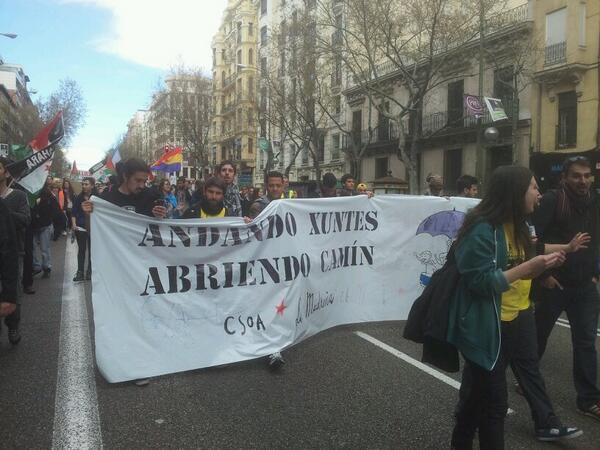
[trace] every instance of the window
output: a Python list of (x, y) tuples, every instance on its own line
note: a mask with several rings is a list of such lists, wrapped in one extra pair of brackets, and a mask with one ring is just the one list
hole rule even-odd
[(377, 179), (385, 177), (388, 175), (388, 157), (383, 157), (379, 158), (375, 158), (375, 179)]
[(261, 75), (263, 78), (267, 76), (267, 59), (266, 57), (262, 57), (261, 60), (261, 68), (260, 66)]
[(248, 124), (251, 128), (254, 124), (254, 114), (252, 109), (249, 109), (248, 112), (247, 116), (248, 122)]
[(566, 41), (567, 8), (562, 8), (546, 15), (546, 46), (561, 43)]
[(342, 73), (342, 63), (341, 56), (337, 54), (334, 58), (332, 75), (331, 76), (331, 85), (334, 86), (339, 86), (341, 85)]
[[(504, 68), (498, 69), (494, 71), (494, 97), (502, 99), (512, 99), (513, 95), (513, 89), (512, 87), (514, 82), (513, 73), (513, 66), (509, 66)], [(507, 105), (504, 105), (506, 109)]]
[(224, 63), (226, 62), (226, 52), (223, 48), (221, 51), (221, 62)]
[(213, 66), (217, 65), (216, 64), (216, 50), (214, 47), (212, 50), (212, 56)]
[(448, 86), (448, 121), (447, 125), (450, 127), (462, 127), (463, 111), (464, 82), (463, 79), (458, 81), (449, 83)]
[(261, 89), (260, 96), (260, 107), (261, 111), (266, 111), (267, 105), (267, 91), (266, 87), (263, 86)]
[(252, 36), (254, 35), (253, 30), (253, 23), (248, 23), (248, 36)]
[(340, 155), (340, 134), (332, 134), (331, 139), (332, 139), (332, 143), (331, 160), (335, 160), (339, 159)]
[(267, 0), (261, 0), (260, 4), (260, 8), (261, 16), (266, 14), (267, 12)]
[(188, 178), (188, 169), (189, 171), (188, 167), (183, 167), (183, 176), (186, 178)]
[(266, 137), (266, 119), (261, 119), (260, 122), (260, 136), (262, 137)]
[(263, 46), (263, 47), (267, 45), (267, 40), (268, 36), (267, 31), (267, 26), (263, 26), (262, 28), (261, 26), (260, 37), (261, 46)]
[(248, 138), (247, 145), (248, 152), (249, 154), (253, 154), (253, 140), (252, 138)]
[(569, 92), (558, 94), (558, 116), (557, 139), (557, 147), (560, 148), (577, 146), (577, 96), (575, 91), (571, 91)]
[(352, 116), (352, 133), (354, 142), (360, 144), (361, 140), (362, 128), (362, 110), (356, 110), (358, 111), (353, 111)]
[(238, 64), (237, 68), (238, 72), (240, 68), (239, 65), (241, 65), (243, 60), (242, 59), (242, 50), (238, 50), (237, 55), (237, 64)]
[(341, 113), (341, 97), (338, 95), (333, 97), (334, 109), (335, 114), (338, 115)]
[(238, 44), (242, 42), (242, 24), (241, 22), (237, 22), (237, 29), (236, 27), (237, 35), (237, 42)]
[(389, 141), (390, 137), (390, 121), (388, 117), (383, 112), (389, 112), (389, 102), (385, 102), (379, 107), (381, 108), (378, 114), (378, 134), (377, 132), (378, 141), (381, 142)]
[(549, 65), (562, 63), (566, 61), (566, 37), (567, 9), (563, 8), (546, 15), (546, 37), (545, 60), (545, 65)]
[(254, 79), (251, 75), (248, 79), (248, 88), (249, 100), (253, 100), (254, 94)]
[(254, 65), (253, 49), (249, 49), (248, 54), (248, 65), (252, 66), (253, 65)]
[(452, 150), (448, 150), (444, 152), (444, 189), (447, 195), (449, 193), (454, 193), (456, 188), (456, 181), (462, 174), (462, 149), (454, 149)]
[(317, 152), (317, 156), (319, 161), (322, 162), (324, 161), (324, 156), (325, 138), (325, 134), (321, 133), (319, 136)]

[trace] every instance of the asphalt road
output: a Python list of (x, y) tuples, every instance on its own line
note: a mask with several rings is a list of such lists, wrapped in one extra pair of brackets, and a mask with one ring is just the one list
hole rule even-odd
[[(264, 359), (155, 378), (147, 387), (137, 387), (131, 383), (109, 384), (95, 371), (92, 375), (90, 388), (95, 388), (99, 421), (99, 441), (104, 448), (286, 448), (437, 449), (448, 448), (452, 425), (452, 413), (457, 397), (458, 373), (447, 378), (428, 373), (410, 362), (410, 358), (420, 360), (420, 347), (402, 339), (403, 321), (341, 327), (324, 332), (286, 351), (287, 365), (278, 373), (269, 372)], [(49, 280), (36, 279), (37, 294), (25, 297), (23, 303), (22, 342), (14, 348), (7, 341), (5, 327), (0, 338), (0, 449), (40, 449), (61, 446), (54, 439), (62, 418), (55, 416), (58, 364), (61, 329), (61, 308), (63, 300), (63, 281), (65, 242), (64, 238), (53, 245), (53, 273)], [(575, 409), (571, 369), (572, 360), (569, 328), (556, 326), (541, 367), (556, 411), (565, 423), (583, 428), (585, 434), (581, 438), (559, 444), (543, 444), (533, 440), (531, 419), (526, 401), (510, 390), (510, 405), (514, 412), (506, 420), (506, 449), (600, 449), (600, 422), (579, 415)], [(90, 290), (87, 285), (77, 300), (86, 305), (89, 316), (90, 331), (93, 335)], [(68, 272), (66, 284), (74, 275)], [(77, 391), (71, 394), (76, 401)]]

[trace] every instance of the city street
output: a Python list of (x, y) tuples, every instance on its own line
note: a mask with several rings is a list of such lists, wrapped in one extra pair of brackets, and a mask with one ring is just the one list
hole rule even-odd
[[(65, 330), (76, 328), (85, 333), (86, 327), (64, 311), (66, 298), (87, 307), (90, 337), (93, 333), (90, 282), (82, 289), (72, 289), (72, 280), (76, 264), (76, 245), (62, 237), (52, 248), (53, 267), (50, 279), (35, 278), (36, 294), (23, 297), (22, 342), (14, 348), (8, 342), (4, 326), (0, 340), (0, 448), (13, 449), (63, 448), (75, 432), (78, 443), (87, 442), (91, 448), (370, 448), (437, 449), (448, 448), (453, 421), (452, 414), (457, 399), (458, 373), (448, 376), (420, 364), (420, 348), (402, 338), (403, 322), (384, 322), (341, 327), (324, 332), (284, 352), (287, 363), (278, 373), (269, 372), (264, 359), (154, 378), (146, 387), (137, 387), (132, 383), (108, 384), (96, 370), (90, 384), (85, 379), (86, 366), (66, 368), (64, 361), (76, 350), (68, 346)], [(510, 388), (511, 413), (506, 422), (506, 449), (554, 448), (597, 449), (600, 441), (600, 423), (577, 413), (571, 371), (571, 349), (569, 329), (564, 319), (553, 331), (542, 366), (549, 393), (557, 412), (564, 422), (585, 430), (581, 438), (556, 445), (538, 443), (533, 437), (531, 420), (526, 401)]]

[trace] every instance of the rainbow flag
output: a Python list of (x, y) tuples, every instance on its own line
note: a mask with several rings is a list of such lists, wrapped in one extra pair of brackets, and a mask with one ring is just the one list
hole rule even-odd
[(183, 160), (182, 149), (178, 147), (174, 149), (167, 152), (158, 159), (155, 163), (151, 165), (151, 170), (155, 171), (170, 172), (177, 172), (181, 170)]

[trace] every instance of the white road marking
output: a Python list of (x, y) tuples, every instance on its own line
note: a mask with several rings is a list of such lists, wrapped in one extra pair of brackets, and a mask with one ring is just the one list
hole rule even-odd
[[(363, 339), (384, 350), (402, 360), (412, 365), (439, 380), (458, 390), (460, 389), (461, 383), (450, 377), (413, 358), (381, 341), (365, 333), (356, 330), (355, 334)], [(509, 408), (507, 414), (511, 415), (515, 413), (514, 409)]]
[[(570, 328), (571, 328), (569, 321), (567, 319), (559, 318), (558, 317), (556, 324), (563, 327)], [(600, 328), (598, 329), (597, 330), (597, 336), (599, 336), (600, 338)]]
[(77, 246), (67, 239), (65, 257), (65, 267), (63, 285), (57, 383), (52, 449), (99, 449), (103, 448), (97, 398), (93, 359), (84, 287), (84, 283), (74, 284), (71, 280), (77, 270)]

